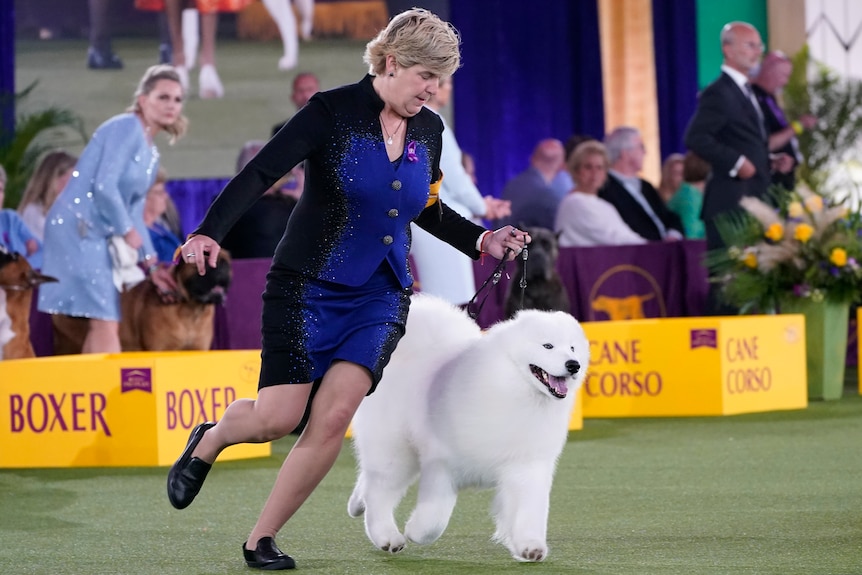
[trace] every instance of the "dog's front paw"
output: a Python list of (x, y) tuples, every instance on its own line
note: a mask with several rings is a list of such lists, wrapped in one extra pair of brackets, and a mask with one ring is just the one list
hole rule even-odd
[(378, 540), (373, 539), (374, 544), (381, 550), (394, 554), (402, 550), (406, 544), (406, 538), (399, 533), (398, 534), (387, 538), (382, 538)]
[(370, 541), (379, 549), (391, 553), (396, 553), (402, 550), (406, 543), (406, 538), (398, 529), (393, 520), (377, 518), (366, 510), (365, 521), (366, 533)]
[(529, 541), (516, 544), (509, 545), (509, 549), (514, 559), (523, 562), (542, 562), (547, 556), (549, 551), (547, 546), (544, 542), (536, 541)]

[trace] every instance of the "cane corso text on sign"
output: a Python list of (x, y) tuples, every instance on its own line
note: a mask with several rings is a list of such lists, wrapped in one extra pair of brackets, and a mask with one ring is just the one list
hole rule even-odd
[(584, 387), (584, 417), (622, 417), (715, 415), (804, 408), (807, 404), (804, 322), (801, 316), (791, 315), (649, 319), (621, 321), (588, 322), (583, 324), (591, 344), (591, 365)]

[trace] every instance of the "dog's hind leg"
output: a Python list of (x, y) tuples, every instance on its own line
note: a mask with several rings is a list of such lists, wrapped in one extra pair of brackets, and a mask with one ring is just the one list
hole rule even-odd
[(526, 468), (513, 469), (500, 478), (493, 506), (496, 526), (494, 540), (506, 546), (516, 560), (532, 562), (542, 561), (548, 554), (546, 539), (550, 493), (554, 468), (535, 463)]
[(437, 540), (445, 530), (451, 517), (457, 498), (457, 486), (446, 465), (440, 460), (422, 463), (416, 506), (405, 527), (405, 534), (410, 540), (420, 544), (428, 544)]

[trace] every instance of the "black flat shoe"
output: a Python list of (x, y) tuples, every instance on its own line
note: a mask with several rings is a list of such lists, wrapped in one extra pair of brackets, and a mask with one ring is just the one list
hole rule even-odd
[(205, 431), (216, 425), (213, 421), (200, 424), (193, 429), (183, 453), (171, 468), (168, 475), (167, 488), (168, 497), (172, 506), (178, 509), (183, 509), (190, 505), (200, 490), (207, 475), (212, 466), (199, 458), (191, 456), (195, 448), (203, 437)]
[(116, 54), (109, 50), (105, 51), (101, 51), (91, 47), (88, 51), (87, 67), (91, 69), (105, 69), (103, 70), (119, 69), (123, 69), (123, 62)]
[(245, 542), (243, 545), (243, 555), (248, 567), (266, 570), (287, 570), (296, 568), (295, 561), (289, 556), (281, 551), (276, 545), (273, 537), (264, 537), (259, 540), (256, 547), (253, 551), (247, 549)]

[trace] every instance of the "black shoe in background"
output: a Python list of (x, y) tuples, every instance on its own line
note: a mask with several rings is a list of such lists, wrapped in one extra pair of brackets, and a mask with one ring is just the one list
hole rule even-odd
[(159, 45), (159, 64), (172, 64), (172, 45), (168, 43), (163, 43)]
[(110, 51), (99, 51), (92, 47), (88, 49), (87, 67), (91, 69), (123, 69), (123, 62), (116, 54)]

